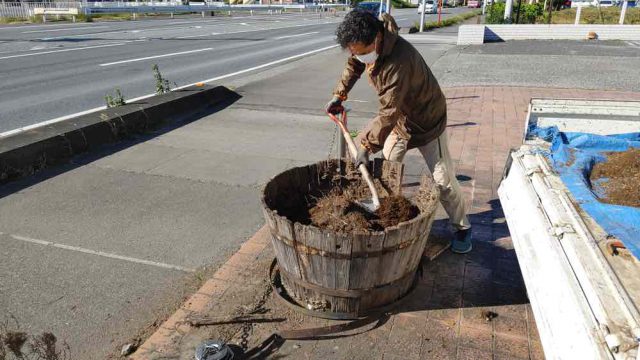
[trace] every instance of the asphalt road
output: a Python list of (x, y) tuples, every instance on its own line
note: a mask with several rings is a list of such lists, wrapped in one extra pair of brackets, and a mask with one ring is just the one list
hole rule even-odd
[[(151, 68), (156, 63), (165, 78), (179, 86), (228, 75), (334, 45), (334, 30), (341, 18), (318, 13), (291, 13), (291, 14), (149, 20), (114, 22), (76, 23), (0, 27), (0, 133), (48, 120), (103, 106), (105, 95), (119, 87), (127, 100), (155, 92), (155, 86)], [(416, 9), (400, 9), (393, 12), (400, 27), (408, 27), (420, 20)], [(444, 18), (469, 10), (465, 8), (444, 9)], [(437, 15), (429, 14), (427, 20), (435, 20)]]

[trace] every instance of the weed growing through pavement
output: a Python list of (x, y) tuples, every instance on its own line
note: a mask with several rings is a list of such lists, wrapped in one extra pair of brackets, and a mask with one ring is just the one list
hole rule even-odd
[(105, 95), (105, 100), (107, 108), (111, 108), (121, 106), (126, 104), (125, 100), (121, 91), (118, 87), (117, 89), (116, 87), (114, 97), (110, 94)]
[(157, 64), (154, 64), (152, 67), (153, 72), (155, 80), (156, 80), (156, 94), (159, 95), (166, 93), (172, 90), (171, 89), (171, 88), (168, 80), (164, 78), (163, 77), (161, 73)]

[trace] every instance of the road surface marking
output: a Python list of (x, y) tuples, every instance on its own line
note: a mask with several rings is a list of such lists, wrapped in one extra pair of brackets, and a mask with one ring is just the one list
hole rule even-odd
[[(209, 79), (196, 82), (175, 88), (175, 90), (179, 90), (191, 86), (201, 83), (206, 83), (215, 81), (260, 69), (288, 61), (300, 58), (334, 48), (338, 47), (337, 43), (336, 45), (329, 46), (310, 51), (267, 63), (261, 65), (246, 69), (223, 75)], [(30, 125), (0, 133), (0, 139), (5, 137), (51, 124), (56, 123), (72, 118), (84, 115), (106, 109), (106, 106), (102, 106), (90, 109), (89, 109), (76, 113), (67, 115)], [(153, 93), (130, 99), (126, 99), (126, 103), (130, 103), (146, 99), (156, 95), (157, 94)]]
[(279, 40), (288, 38), (292, 38), (297, 37), (304, 36), (312, 34), (316, 34), (320, 32), (316, 31), (315, 32), (311, 32), (299, 34), (291, 35), (276, 37), (275, 40)]
[[(48, 41), (80, 37), (95, 36), (100, 36), (109, 34), (130, 33), (145, 31), (165, 30), (170, 31), (184, 29), (193, 29), (193, 26), (185, 26), (181, 27), (162, 27), (133, 30), (118, 30), (85, 34), (73, 34), (65, 36), (47, 37), (37, 39), (43, 41)], [(296, 24), (287, 26), (268, 28), (257, 28), (250, 30), (246, 30), (234, 32), (229, 33), (234, 33), (256, 31), (265, 31), (306, 26), (310, 26), (307, 24)], [(240, 25), (245, 24), (250, 27), (251, 25), (244, 23), (239, 24), (225, 23), (218, 23), (204, 26), (209, 27), (218, 27), (223, 26), (227, 27), (230, 25)], [(336, 21), (326, 21), (324, 22), (318, 22), (317, 25), (324, 24), (329, 24), (336, 23)]]
[(193, 272), (196, 270), (176, 265), (141, 259), (119, 255), (116, 254), (93, 250), (85, 248), (57, 243), (16, 235), (8, 234), (8, 236), (16, 240), (31, 243), (63, 249), (93, 255), (141, 264), (187, 272)]
[[(80, 30), (85, 30), (85, 27), (76, 27), (72, 28), (67, 28), (55, 29), (39, 30), (23, 31), (22, 34), (36, 33), (51, 32), (67, 31)], [(91, 29), (104, 28), (109, 28), (109, 26), (96, 26), (91, 28)]]
[(40, 55), (47, 54), (64, 52), (81, 50), (98, 48), (118, 46), (124, 45), (128, 44), (125, 42), (120, 43), (110, 44), (81, 47), (77, 47), (68, 49), (64, 49), (45, 51), (34, 53), (23, 54), (0, 57), (0, 60), (15, 58), (23, 57)]
[[(338, 44), (329, 46), (310, 51), (300, 54), (295, 55), (253, 67), (227, 74), (201, 81), (190, 84), (184, 85), (176, 88), (176, 90), (182, 89), (191, 86), (195, 85), (199, 83), (208, 83), (231, 77), (252, 71), (260, 69), (274, 65), (306, 56), (338, 47)], [(154, 94), (150, 95), (153, 96)]]
[(200, 37), (213, 36), (218, 35), (221, 33), (212, 32), (214, 33), (206, 34), (194, 35), (186, 36), (176, 37), (176, 39), (183, 39), (196, 38)]
[(100, 64), (99, 66), (103, 67), (121, 64), (135, 62), (143, 61), (153, 59), (169, 57), (188, 54), (213, 50), (213, 48), (202, 48), (204, 49), (199, 49), (187, 51), (173, 53), (158, 55), (139, 58), (124, 60), (113, 62)]
[[(61, 26), (69, 26), (69, 24), (65, 23), (60, 24), (38, 25), (16, 25), (4, 26), (0, 27), (0, 30), (12, 30), (30, 28), (54, 27)], [(87, 23), (83, 24), (82, 23), (78, 23), (75, 26), (89, 27), (94, 26), (96, 25)]]

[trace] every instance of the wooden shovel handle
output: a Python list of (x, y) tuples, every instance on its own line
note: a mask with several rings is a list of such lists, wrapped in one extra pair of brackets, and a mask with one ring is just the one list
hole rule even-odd
[[(357, 159), (357, 149), (355, 144), (344, 122), (339, 120), (335, 115), (329, 114), (332, 119), (340, 128), (348, 148), (350, 152), (353, 159)], [(361, 164), (358, 169), (361, 173), (371, 192), (372, 196), (372, 200), (375, 208), (377, 209), (380, 205), (379, 197), (372, 178), (365, 164)]]

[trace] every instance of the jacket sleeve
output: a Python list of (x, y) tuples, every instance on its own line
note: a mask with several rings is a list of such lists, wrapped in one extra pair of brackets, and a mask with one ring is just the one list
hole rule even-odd
[(347, 61), (346, 65), (342, 73), (341, 78), (338, 83), (334, 90), (333, 94), (339, 96), (342, 100), (346, 100), (348, 96), (348, 93), (352, 88), (365, 70), (366, 65), (360, 62), (352, 56), (350, 56)]
[(411, 76), (410, 66), (405, 62), (391, 64), (384, 72), (381, 81), (380, 89), (378, 93), (380, 104), (378, 114), (367, 126), (358, 138), (363, 146), (367, 148), (374, 153), (382, 149), (385, 141), (400, 119), (404, 119), (406, 124), (406, 114), (402, 109), (403, 97), (410, 96), (409, 92)]

